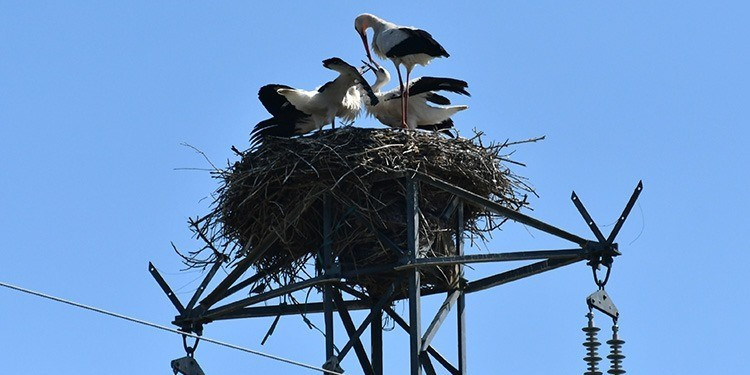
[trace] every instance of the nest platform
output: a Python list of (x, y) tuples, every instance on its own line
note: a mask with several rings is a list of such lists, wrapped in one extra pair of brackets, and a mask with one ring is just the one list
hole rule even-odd
[[(263, 243), (271, 240), (275, 243), (252, 264), (258, 272), (265, 272), (268, 282), (286, 285), (301, 279), (313, 264), (320, 268), (320, 251), (323, 245), (323, 219), (324, 201), (329, 201), (332, 221), (331, 247), (342, 272), (393, 264), (399, 261), (397, 254), (383, 240), (383, 235), (402, 249), (406, 249), (405, 185), (400, 176), (409, 171), (416, 171), (462, 188), (517, 211), (526, 204), (526, 193), (530, 191), (523, 178), (513, 174), (507, 166), (505, 144), (483, 145), (479, 134), (471, 139), (446, 137), (430, 132), (347, 127), (308, 136), (293, 138), (267, 138), (259, 147), (241, 153), (242, 159), (215, 174), (220, 181), (212, 211), (194, 227), (213, 250), (238, 260)], [(451, 202), (452, 194), (424, 184), (418, 190), (419, 220), (419, 257), (441, 257), (455, 254), (455, 223), (445, 222), (440, 215)], [(503, 218), (467, 205), (464, 214), (465, 234), (480, 240), (503, 223)], [(422, 270), (422, 288), (451, 288), (459, 281), (455, 265)], [(345, 278), (345, 282), (372, 294), (377, 294), (397, 277), (397, 272), (386, 270), (372, 275)]]

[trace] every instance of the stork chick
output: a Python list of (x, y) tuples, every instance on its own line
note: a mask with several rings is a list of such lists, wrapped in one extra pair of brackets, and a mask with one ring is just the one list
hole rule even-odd
[[(470, 96), (467, 90), (468, 84), (464, 81), (450, 78), (430, 77), (421, 77), (410, 81), (407, 85), (411, 94), (408, 104), (408, 116), (407, 121), (409, 128), (436, 131), (442, 131), (448, 134), (452, 135), (449, 130), (454, 126), (451, 116), (460, 111), (467, 109), (467, 105), (452, 105), (449, 99), (437, 93), (439, 91), (445, 91)], [(387, 126), (397, 128), (401, 126), (402, 113), (399, 101), (401, 97), (400, 90), (396, 88), (385, 92), (379, 92), (390, 80), (390, 74), (384, 67), (365, 63), (376, 74), (376, 82), (371, 86), (379, 100), (379, 104), (373, 105), (365, 99), (365, 105), (366, 111)], [(441, 106), (430, 106), (428, 102), (439, 105)]]
[(333, 124), (337, 116), (351, 121), (359, 114), (361, 107), (360, 93), (357, 89), (358, 84), (374, 102), (378, 100), (368, 83), (361, 75), (357, 69), (338, 58), (334, 57), (323, 61), (323, 66), (339, 73), (338, 77), (311, 91), (293, 88), (289, 86), (275, 84), (263, 86), (259, 92), (259, 100), (273, 117), (257, 124), (251, 133), (251, 143), (257, 143), (266, 136), (274, 136), (289, 137), (322, 129), (324, 125)]

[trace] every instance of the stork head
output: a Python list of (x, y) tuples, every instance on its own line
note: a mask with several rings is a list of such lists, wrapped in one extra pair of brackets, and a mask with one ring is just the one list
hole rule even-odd
[(368, 68), (374, 72), (376, 76), (376, 80), (372, 87), (374, 91), (378, 91), (389, 82), (391, 78), (390, 74), (388, 70), (376, 63), (372, 64), (367, 63), (366, 61), (362, 61)]
[(355, 29), (360, 36), (362, 40), (368, 59), (371, 63), (375, 64), (375, 63), (371, 55), (370, 48), (368, 44), (366, 30), (370, 28), (377, 24), (379, 18), (371, 14), (364, 13), (366, 14), (361, 14), (355, 18)]
[(336, 57), (332, 57), (325, 60), (323, 60), (323, 66), (328, 69), (333, 70), (341, 74), (345, 74), (352, 75), (356, 77), (359, 75), (359, 72), (352, 66), (340, 58)]

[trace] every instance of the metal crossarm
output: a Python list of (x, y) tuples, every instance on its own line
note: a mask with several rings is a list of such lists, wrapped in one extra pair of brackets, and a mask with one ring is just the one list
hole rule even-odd
[(160, 274), (154, 265), (149, 261), (149, 271), (158, 284), (180, 314), (185, 314), (185, 308), (176, 296), (175, 294)]

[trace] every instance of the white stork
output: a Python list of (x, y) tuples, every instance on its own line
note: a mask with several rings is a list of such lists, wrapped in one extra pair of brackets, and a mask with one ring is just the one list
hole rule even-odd
[(360, 93), (356, 85), (360, 85), (372, 101), (377, 102), (378, 100), (368, 83), (361, 75), (357, 69), (338, 58), (334, 57), (323, 61), (323, 67), (339, 72), (339, 76), (316, 89), (311, 91), (297, 89), (284, 85), (272, 84), (263, 86), (259, 92), (259, 99), (263, 105), (273, 117), (258, 123), (251, 133), (251, 143), (258, 143), (265, 136), (274, 136), (289, 137), (321, 129), (325, 125), (334, 123), (335, 117), (341, 117), (346, 120), (351, 121), (359, 114), (361, 107)]
[(401, 127), (407, 128), (409, 91), (404, 91), (404, 83), (400, 71), (400, 65), (404, 64), (406, 71), (406, 81), (408, 82), (412, 70), (417, 64), (425, 66), (435, 57), (450, 57), (446, 51), (427, 31), (412, 27), (396, 25), (371, 14), (361, 14), (355, 18), (355, 29), (362, 39), (369, 61), (374, 64), (368, 44), (366, 32), (368, 28), (373, 28), (372, 50), (382, 59), (388, 58), (393, 62), (396, 68), (402, 93), (402, 102), (403, 114)]
[[(468, 84), (464, 81), (450, 78), (430, 77), (419, 77), (407, 83), (412, 98), (408, 103), (408, 115), (407, 122), (410, 128), (435, 131), (441, 131), (452, 136), (449, 130), (453, 127), (452, 115), (469, 107), (465, 105), (451, 105), (449, 99), (437, 93), (439, 91), (445, 91), (470, 96), (467, 90)], [(401, 126), (402, 113), (399, 100), (401, 96), (398, 87), (386, 92), (380, 92), (380, 89), (390, 81), (390, 74), (384, 67), (376, 65), (372, 66), (364, 62), (376, 75), (376, 80), (372, 88), (379, 100), (379, 104), (373, 105), (365, 98), (365, 107), (368, 113), (376, 118), (385, 125), (396, 128)], [(440, 105), (441, 106), (430, 106), (428, 102)]]

